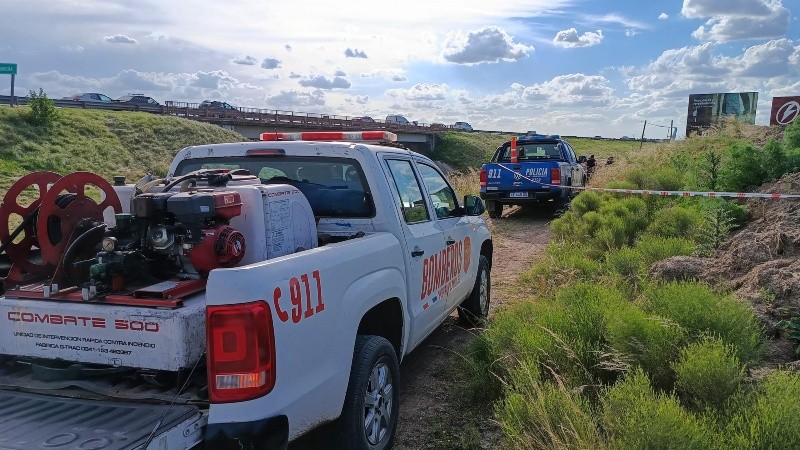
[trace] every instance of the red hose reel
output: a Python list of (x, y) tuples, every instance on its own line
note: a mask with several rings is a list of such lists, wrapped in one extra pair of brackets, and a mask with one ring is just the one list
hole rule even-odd
[[(103, 221), (103, 212), (110, 207), (116, 214), (122, 211), (120, 200), (110, 183), (98, 175), (88, 172), (77, 172), (62, 177), (54, 172), (35, 172), (19, 178), (6, 193), (0, 206), (0, 244), (11, 262), (11, 268), (5, 280), (7, 287), (50, 274), (60, 262), (66, 248), (71, 242), (73, 232), (83, 220)], [(19, 203), (30, 188), (37, 188), (38, 194), (29, 205), (23, 206)], [(90, 185), (100, 189), (102, 200), (98, 202), (87, 194), (87, 189)], [(23, 222), (10, 231), (13, 215), (20, 216)]]

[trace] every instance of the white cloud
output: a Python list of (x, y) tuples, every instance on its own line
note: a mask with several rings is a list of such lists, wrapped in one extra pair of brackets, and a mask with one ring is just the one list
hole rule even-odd
[(669, 15), (663, 12), (658, 16), (659, 21), (660, 20), (667, 20), (669, 17)]
[(531, 102), (545, 101), (551, 105), (562, 105), (581, 106), (594, 105), (598, 106), (607, 105), (612, 101), (613, 90), (610, 86), (609, 80), (602, 76), (577, 73), (558, 76), (546, 82), (525, 87), (522, 91), (522, 98)]
[(102, 39), (106, 42), (116, 44), (136, 44), (139, 42), (135, 39), (122, 34), (117, 34), (110, 36), (106, 36)]
[(372, 78), (379, 77), (384, 78), (388, 80), (395, 81), (406, 81), (407, 79), (403, 70), (401, 69), (389, 68), (391, 69), (374, 69), (370, 71), (361, 73), (358, 75), (362, 78)]
[(642, 30), (651, 28), (650, 26), (642, 22), (614, 13), (608, 13), (610, 14), (598, 15), (582, 15), (579, 19), (580, 23), (595, 24), (602, 24), (619, 25), (627, 29)]
[(347, 73), (340, 69), (334, 73), (334, 76), (339, 77), (343, 77), (347, 76)]
[(248, 55), (244, 55), (246, 56), (240, 56), (236, 57), (231, 61), (235, 64), (242, 65), (247, 65), (251, 66), (256, 64), (257, 62), (256, 58), (252, 56)]
[(261, 65), (261, 69), (262, 68), (270, 70), (280, 68), (281, 66), (282, 61), (274, 58), (266, 58), (262, 61)]
[(705, 23), (692, 33), (693, 38), (704, 41), (727, 42), (736, 40), (780, 38), (786, 35), (791, 15), (788, 9), (783, 6), (780, 0), (683, 0), (682, 15), (688, 18), (709, 18)]
[(449, 33), (446, 39), (443, 57), (446, 61), (461, 64), (496, 63), (502, 61), (512, 61), (522, 59), (534, 51), (534, 47), (514, 42), (513, 37), (501, 28), (494, 26), (487, 26), (475, 31), (466, 33), (460, 32)]
[(770, 41), (747, 48), (741, 56), (723, 59), (724, 64), (728, 65), (734, 72), (735, 76), (740, 77), (767, 78), (786, 77), (790, 79), (800, 78), (800, 45), (795, 46), (792, 41), (784, 38)]
[(296, 110), (300, 107), (320, 107), (325, 106), (326, 102), (324, 91), (319, 90), (315, 90), (311, 92), (307, 92), (292, 90), (283, 90), (278, 94), (267, 96), (265, 100), (267, 104), (278, 109)]
[(603, 38), (602, 30), (598, 30), (595, 32), (586, 32), (582, 35), (579, 36), (577, 30), (574, 28), (570, 28), (558, 32), (552, 42), (557, 46), (568, 48), (585, 47), (599, 45)]
[(312, 76), (308, 78), (300, 80), (299, 84), (304, 87), (310, 87), (327, 90), (336, 89), (346, 89), (351, 87), (351, 83), (347, 79), (340, 76), (335, 76), (331, 79), (321, 75), (317, 76)]
[(345, 56), (349, 58), (364, 58), (364, 59), (368, 58), (367, 53), (362, 50), (347, 48), (344, 53)]
[(635, 29), (632, 29), (630, 28), (625, 30), (625, 36), (628, 37), (632, 37), (637, 35), (638, 33), (639, 32)]
[(384, 91), (388, 96), (399, 99), (411, 101), (442, 101), (446, 99), (448, 91), (449, 90), (447, 84), (430, 84), (420, 83), (422, 84), (417, 84), (407, 89), (391, 89)]

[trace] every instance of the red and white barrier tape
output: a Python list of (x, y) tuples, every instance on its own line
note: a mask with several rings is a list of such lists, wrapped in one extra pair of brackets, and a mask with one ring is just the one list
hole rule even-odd
[(513, 170), (501, 164), (497, 164), (502, 168), (511, 172), (518, 176), (531, 182), (546, 186), (581, 190), (629, 194), (666, 196), (693, 197), (730, 198), (757, 198), (780, 199), (800, 199), (800, 194), (759, 193), (727, 192), (675, 191), (656, 190), (636, 189), (626, 189), (572, 186), (565, 186), (539, 182)]

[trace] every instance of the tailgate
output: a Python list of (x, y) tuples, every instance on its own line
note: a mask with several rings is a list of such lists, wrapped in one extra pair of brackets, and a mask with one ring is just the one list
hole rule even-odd
[(527, 162), (523, 163), (495, 163), (486, 165), (487, 175), (487, 191), (537, 190), (547, 188), (540, 183), (550, 183), (550, 170), (553, 163), (549, 162)]
[(145, 442), (158, 421), (163, 417), (163, 421), (148, 449), (181, 449), (190, 448), (200, 442), (207, 418), (195, 405), (155, 405), (82, 400), (0, 390), (0, 450), (69, 449), (135, 449)]

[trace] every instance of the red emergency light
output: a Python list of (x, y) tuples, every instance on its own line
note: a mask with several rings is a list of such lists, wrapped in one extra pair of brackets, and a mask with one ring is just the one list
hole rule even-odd
[(363, 131), (353, 132), (331, 131), (317, 131), (313, 132), (275, 133), (261, 133), (261, 141), (336, 141), (359, 142), (397, 142), (397, 135), (393, 133), (384, 131)]

